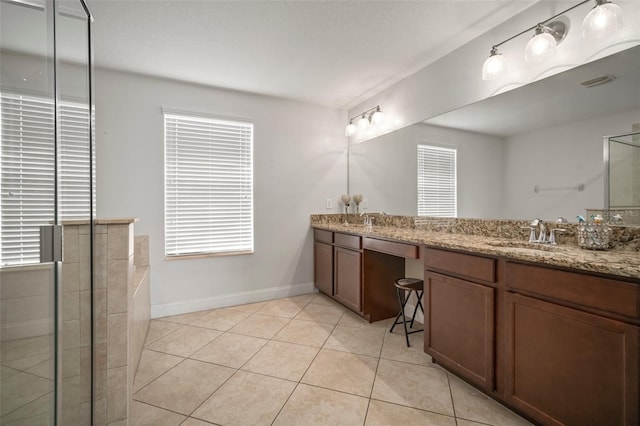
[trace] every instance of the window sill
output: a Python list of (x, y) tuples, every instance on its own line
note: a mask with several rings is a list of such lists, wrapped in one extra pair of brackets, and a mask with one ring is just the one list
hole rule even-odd
[(165, 255), (165, 260), (170, 261), (176, 260), (193, 259), (216, 257), (238, 256), (243, 255), (249, 255), (254, 253), (253, 249), (252, 251), (225, 252), (219, 253), (205, 253), (191, 254), (168, 256)]

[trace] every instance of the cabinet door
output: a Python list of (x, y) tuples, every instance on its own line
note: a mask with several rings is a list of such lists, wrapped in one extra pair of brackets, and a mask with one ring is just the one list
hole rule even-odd
[(333, 246), (315, 241), (314, 246), (314, 280), (315, 286), (320, 291), (330, 296), (333, 296)]
[(426, 320), (425, 351), (441, 364), (485, 389), (492, 392), (494, 385), (494, 288), (426, 271), (424, 301)]
[(638, 413), (638, 351), (640, 328), (635, 326), (516, 294), (507, 292), (506, 301), (507, 310), (506, 341), (506, 398), (516, 407), (538, 419), (544, 424), (559, 425), (638, 425)]
[(334, 297), (342, 303), (357, 312), (361, 312), (361, 281), (362, 255), (359, 251), (350, 250), (339, 247), (335, 247), (334, 252), (334, 265), (335, 289)]

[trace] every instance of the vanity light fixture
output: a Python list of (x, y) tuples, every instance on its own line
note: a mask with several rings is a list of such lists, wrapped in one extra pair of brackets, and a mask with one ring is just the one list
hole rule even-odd
[[(376, 106), (359, 114), (355, 116), (350, 118), (348, 124), (345, 129), (345, 135), (349, 137), (354, 135), (358, 131), (364, 131), (371, 125), (377, 126), (384, 122), (384, 114), (381, 110), (379, 105)], [(360, 117), (357, 122), (357, 125), (352, 122), (357, 118)]]
[(584, 0), (579, 3), (545, 20), (540, 22), (501, 42), (492, 46), (489, 57), (483, 64), (482, 75), (482, 80), (495, 80), (506, 73), (507, 65), (507, 60), (502, 54), (498, 53), (498, 47), (530, 31), (535, 30), (534, 36), (528, 42), (525, 49), (525, 59), (530, 62), (541, 61), (554, 54), (556, 46), (565, 38), (568, 32), (568, 26), (561, 20), (554, 19), (584, 4), (595, 1), (596, 5), (587, 15), (583, 22), (583, 37), (601, 38), (613, 33), (622, 27), (622, 12), (620, 8), (609, 0)]
[(586, 16), (583, 22), (583, 36), (589, 38), (602, 38), (622, 28), (622, 12), (619, 6), (608, 0), (595, 0), (596, 5)]

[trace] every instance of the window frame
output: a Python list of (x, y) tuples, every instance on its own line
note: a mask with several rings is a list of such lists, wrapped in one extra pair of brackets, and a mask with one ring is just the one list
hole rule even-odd
[[(456, 147), (439, 145), (426, 142), (419, 142), (417, 145), (417, 212), (418, 216), (453, 218), (457, 217), (458, 213), (458, 199), (457, 176), (458, 148)], [(437, 194), (432, 198), (442, 198), (443, 193), (453, 193), (452, 197), (445, 199), (446, 203), (438, 203), (435, 208), (429, 208), (425, 205), (429, 203), (424, 194), (425, 188), (420, 180), (426, 179), (425, 175), (425, 170), (421, 167), (424, 162), (425, 157), (431, 156), (435, 162), (438, 154), (451, 157), (452, 155), (452, 160), (445, 163), (440, 162), (432, 172), (437, 173), (441, 173), (446, 168), (452, 169), (449, 175), (443, 177), (446, 188), (439, 187), (438, 190), (442, 194)], [(443, 210), (447, 213), (442, 214)]]
[[(255, 239), (254, 200), (254, 143), (255, 127), (252, 120), (235, 117), (227, 117), (163, 108), (163, 145), (164, 151), (163, 172), (164, 254), (165, 260), (222, 256), (245, 255), (254, 253)], [(170, 158), (171, 155), (178, 156), (177, 149), (175, 154), (171, 153), (170, 138), (177, 139), (171, 143), (180, 143), (178, 134), (172, 137), (169, 120), (183, 123), (174, 126), (185, 126), (183, 130), (189, 128), (187, 122), (205, 124), (231, 128), (244, 129), (249, 135), (242, 141), (234, 141), (243, 145), (236, 148), (242, 157), (236, 164), (238, 168), (234, 169), (240, 177), (234, 182), (237, 187), (247, 189), (246, 193), (241, 189), (237, 194), (242, 201), (236, 201), (234, 205), (243, 205), (235, 213), (240, 215), (240, 220), (233, 223), (242, 228), (235, 240), (243, 240), (242, 247), (233, 247), (233, 243), (227, 247), (213, 248), (224, 245), (209, 238), (210, 247), (197, 249), (194, 244), (190, 247), (178, 239), (189, 239), (184, 235), (180, 236), (180, 225), (170, 224), (171, 219), (181, 214), (177, 211), (180, 207), (180, 201), (170, 201), (170, 197), (179, 197), (180, 192), (178, 178), (174, 174), (177, 169), (170, 171), (171, 167), (181, 167), (179, 158)], [(222, 138), (206, 141), (211, 151), (211, 141), (217, 142), (222, 148), (218, 147), (219, 151), (224, 149), (226, 142)], [(210, 228), (200, 232), (214, 233), (224, 228), (213, 229), (216, 224), (210, 219)], [(207, 199), (210, 210), (215, 205), (217, 192)], [(209, 169), (203, 172), (212, 177), (216, 172)], [(205, 239), (200, 236), (195, 244), (202, 243)], [(219, 157), (211, 156), (209, 162)], [(167, 161), (176, 161), (170, 165)], [(170, 182), (173, 177), (177, 182)], [(172, 205), (176, 210), (171, 212)], [(171, 225), (175, 225), (172, 230)]]

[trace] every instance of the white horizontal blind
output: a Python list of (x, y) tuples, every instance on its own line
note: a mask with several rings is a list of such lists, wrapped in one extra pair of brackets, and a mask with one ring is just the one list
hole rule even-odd
[(252, 252), (253, 248), (253, 123), (171, 114), (165, 114), (165, 256), (177, 256), (219, 253)]
[(418, 216), (457, 217), (456, 161), (457, 150), (418, 144)]
[[(55, 173), (55, 148), (54, 144), (55, 126), (54, 104), (51, 99), (7, 93), (1, 93), (0, 98), (0, 114), (1, 136), (0, 159), (1, 170), (0, 177), (0, 265), (25, 265), (39, 262), (39, 226), (51, 224), (54, 219)], [(59, 108), (59, 207), (61, 219), (89, 219), (90, 199), (90, 165), (95, 166), (89, 155), (89, 114), (87, 105), (64, 103)]]

